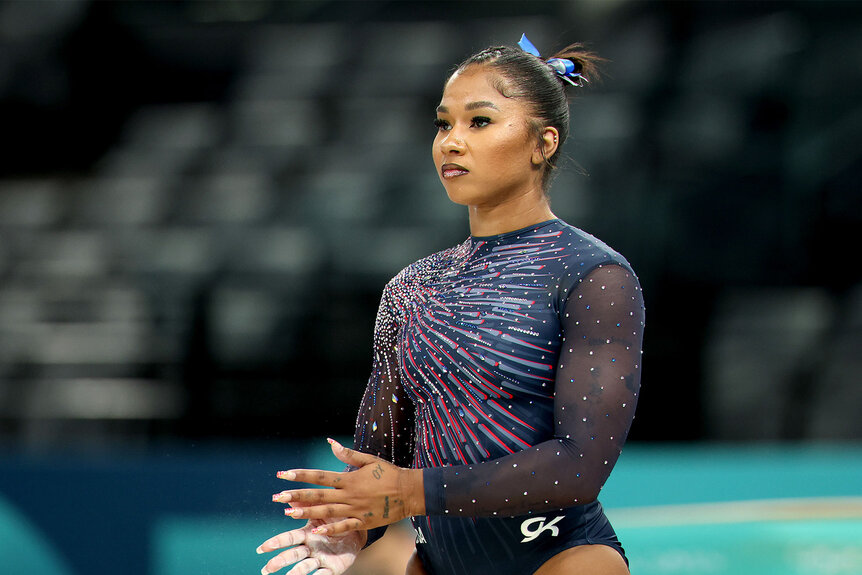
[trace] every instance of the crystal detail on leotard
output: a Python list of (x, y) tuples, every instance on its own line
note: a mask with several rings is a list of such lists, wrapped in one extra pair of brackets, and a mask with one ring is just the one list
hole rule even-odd
[(528, 228), (492, 237), (471, 237), (461, 244), (423, 259), (402, 270), (385, 287), (375, 326), (373, 368), (357, 418), (354, 447), (401, 465), (425, 468), (426, 512), (430, 515), (486, 516), (526, 514), (593, 502), (620, 453), (632, 421), (639, 389), (644, 310), (639, 283), (625, 259), (599, 240), (556, 219)]

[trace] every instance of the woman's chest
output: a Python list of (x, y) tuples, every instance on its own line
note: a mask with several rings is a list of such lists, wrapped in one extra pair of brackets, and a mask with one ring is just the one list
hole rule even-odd
[(552, 269), (528, 257), (506, 259), (482, 258), (447, 264), (404, 287), (400, 303), (400, 339), (401, 365), (409, 385), (421, 395), (426, 392), (458, 397), (466, 395), (480, 401), (490, 398), (511, 398), (519, 395), (548, 397), (553, 394), (553, 382), (561, 335), (556, 305), (558, 282)]

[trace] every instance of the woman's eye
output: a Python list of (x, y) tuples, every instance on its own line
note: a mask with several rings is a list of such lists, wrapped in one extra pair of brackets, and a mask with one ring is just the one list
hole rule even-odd
[(442, 119), (438, 118), (437, 117), (434, 121), (434, 126), (439, 130), (445, 130), (449, 128), (449, 123)]
[(484, 127), (491, 123), (490, 118), (486, 117), (474, 117), (472, 120), (471, 125), (475, 127)]

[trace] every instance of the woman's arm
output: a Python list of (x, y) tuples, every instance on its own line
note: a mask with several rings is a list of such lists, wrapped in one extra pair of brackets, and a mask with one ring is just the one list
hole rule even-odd
[(573, 288), (561, 313), (563, 339), (555, 380), (554, 438), (514, 454), (475, 465), (424, 469), (425, 514), (432, 515), (483, 516), (510, 516), (580, 505), (596, 499), (623, 447), (633, 418), (639, 392), (644, 309), (640, 287), (633, 273), (620, 265), (603, 265), (593, 270)]
[[(409, 467), (412, 461), (413, 448), (412, 441), (414, 422), (414, 406), (406, 394), (401, 383), (398, 332), (398, 326), (390, 282), (383, 291), (375, 323), (372, 370), (357, 415), (354, 438), (354, 450), (381, 458), (396, 466)], [(366, 546), (370, 545), (383, 536), (386, 526), (369, 529)], [(356, 466), (349, 465), (348, 469), (355, 470)]]
[[(357, 417), (354, 444), (357, 456), (365, 456), (395, 469), (396, 465), (409, 466), (412, 455), (411, 439), (413, 434), (413, 404), (402, 392), (397, 342), (398, 327), (394, 316), (390, 290), (388, 285), (382, 296), (374, 330), (374, 357), (370, 374)], [(295, 562), (300, 561), (287, 575), (307, 571), (316, 567), (325, 567), (335, 574), (342, 573), (352, 564), (359, 550), (380, 538), (385, 531), (385, 525), (365, 531), (364, 527), (356, 532), (338, 537), (328, 537), (324, 528), (342, 520), (331, 514), (328, 518), (312, 518), (301, 528), (283, 533), (269, 539), (258, 548), (258, 553), (286, 549), (269, 560), (261, 573), (271, 573)], [(288, 512), (295, 513), (306, 505), (295, 499), (291, 501), (282, 494), (275, 494), (273, 500), (292, 504)], [(355, 470), (359, 466), (347, 464), (349, 469)], [(418, 493), (422, 494), (420, 482)]]

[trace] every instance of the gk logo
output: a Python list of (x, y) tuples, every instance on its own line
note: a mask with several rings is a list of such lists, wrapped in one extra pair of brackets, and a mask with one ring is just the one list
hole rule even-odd
[[(558, 516), (548, 523), (545, 524), (546, 517), (537, 517), (526, 520), (521, 524), (521, 532), (525, 537), (520, 543), (525, 543), (531, 541), (537, 538), (543, 531), (547, 530), (551, 532), (551, 536), (559, 536), (559, 528), (555, 525), (566, 516)], [(537, 523), (539, 525), (533, 530), (530, 528)]]

